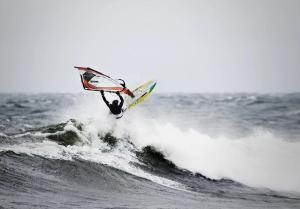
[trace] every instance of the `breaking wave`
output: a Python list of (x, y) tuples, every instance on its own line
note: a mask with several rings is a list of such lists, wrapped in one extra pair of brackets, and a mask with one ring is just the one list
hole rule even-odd
[[(300, 141), (277, 136), (268, 131), (261, 129), (255, 129), (252, 133), (245, 136), (231, 137), (220, 134), (213, 136), (193, 127), (182, 127), (170, 120), (161, 119), (159, 115), (154, 116), (149, 112), (138, 109), (128, 113), (120, 120), (116, 120), (109, 115), (104, 107), (99, 104), (98, 98), (85, 97), (75, 101), (76, 105), (63, 110), (58, 114), (62, 123), (46, 126), (36, 129), (28, 129), (24, 132), (13, 135), (2, 135), (1, 137), (10, 137), (13, 141), (22, 136), (23, 142), (2, 144), (0, 151), (5, 152), (12, 151), (19, 154), (24, 153), (28, 155), (71, 161), (76, 160), (82, 160), (106, 165), (165, 186), (182, 190), (192, 190), (193, 186), (175, 177), (170, 173), (182, 173), (196, 176), (207, 181), (227, 182), (231, 185), (236, 182), (252, 187), (267, 188), (280, 191), (300, 192), (300, 161), (299, 157), (300, 149)], [(257, 98), (250, 98), (251, 102)]]

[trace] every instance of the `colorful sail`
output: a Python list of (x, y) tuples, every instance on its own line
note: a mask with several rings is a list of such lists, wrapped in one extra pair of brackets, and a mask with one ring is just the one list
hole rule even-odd
[(74, 67), (79, 70), (80, 75), (82, 84), (84, 89), (87, 90), (96, 91), (100, 91), (102, 90), (108, 92), (120, 92), (128, 95), (132, 97), (134, 97), (134, 95), (129, 89), (125, 87), (124, 82), (124, 81), (120, 79), (118, 80), (112, 78), (102, 73), (92, 69), (88, 67)]

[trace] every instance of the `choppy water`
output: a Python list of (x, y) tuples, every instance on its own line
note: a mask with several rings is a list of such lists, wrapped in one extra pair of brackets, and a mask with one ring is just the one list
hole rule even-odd
[(300, 208), (300, 94), (275, 94), (271, 95), (251, 94), (155, 94), (131, 111), (127, 112), (121, 120), (116, 120), (110, 116), (99, 95), (85, 92), (82, 94), (0, 94), (0, 208), (222, 208)]

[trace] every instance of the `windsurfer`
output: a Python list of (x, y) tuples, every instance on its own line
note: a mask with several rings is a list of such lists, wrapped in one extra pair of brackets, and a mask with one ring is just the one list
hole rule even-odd
[(111, 104), (108, 102), (104, 94), (104, 91), (102, 90), (100, 91), (102, 96), (103, 100), (110, 110), (110, 112), (114, 115), (118, 115), (122, 113), (123, 112), (122, 108), (124, 103), (124, 99), (123, 98), (120, 94), (120, 92), (116, 92), (116, 93), (119, 97), (120, 98), (120, 102), (117, 100), (113, 100)]

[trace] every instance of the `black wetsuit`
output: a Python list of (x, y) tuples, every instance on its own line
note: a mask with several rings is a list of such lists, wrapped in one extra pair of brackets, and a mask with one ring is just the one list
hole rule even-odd
[(124, 101), (123, 97), (119, 94), (116, 95), (118, 95), (120, 99), (120, 103), (119, 105), (111, 104), (107, 101), (104, 95), (103, 91), (101, 91), (101, 93), (103, 100), (105, 103), (109, 108), (112, 114), (117, 115), (122, 113), (122, 108)]

